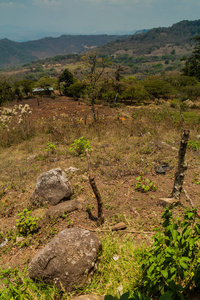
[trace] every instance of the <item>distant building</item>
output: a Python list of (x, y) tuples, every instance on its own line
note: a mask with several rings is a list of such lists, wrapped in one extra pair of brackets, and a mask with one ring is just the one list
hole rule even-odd
[(35, 88), (32, 90), (32, 94), (35, 95), (41, 95), (39, 96), (46, 95), (51, 96), (52, 93), (54, 93), (54, 91), (53, 87), (48, 87), (46, 88)]

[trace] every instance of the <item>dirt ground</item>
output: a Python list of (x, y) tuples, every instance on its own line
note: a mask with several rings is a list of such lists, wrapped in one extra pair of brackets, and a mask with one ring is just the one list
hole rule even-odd
[[(150, 166), (144, 176), (153, 181), (158, 188), (156, 191), (151, 191), (144, 193), (135, 190), (137, 178), (142, 170), (133, 166), (131, 172), (121, 172), (119, 176), (113, 176), (107, 177), (97, 170), (95, 170), (95, 179), (104, 203), (104, 207), (105, 223), (100, 227), (98, 227), (95, 220), (86, 212), (86, 207), (90, 206), (92, 216), (97, 217), (97, 209), (96, 200), (88, 181), (87, 176), (87, 168), (85, 172), (80, 171), (68, 174), (71, 183), (75, 189), (75, 197), (83, 203), (83, 209), (79, 211), (75, 211), (71, 213), (65, 218), (54, 220), (50, 223), (41, 223), (41, 230), (37, 233), (26, 240), (27, 246), (15, 241), (9, 241), (6, 246), (0, 248), (0, 263), (3, 268), (14, 267), (24, 268), (39, 249), (43, 248), (46, 243), (58, 232), (67, 227), (78, 227), (87, 229), (95, 232), (98, 236), (103, 237), (111, 232), (113, 225), (120, 222), (124, 222), (127, 226), (125, 230), (111, 233), (123, 236), (129, 234), (137, 246), (143, 243), (149, 244), (154, 231), (161, 223), (161, 216), (164, 210), (163, 206), (160, 203), (159, 198), (169, 197), (172, 191), (174, 181), (174, 177), (177, 167), (178, 150), (180, 141), (178, 137), (172, 150), (165, 146), (159, 147), (155, 147), (149, 155), (151, 159), (159, 152), (172, 158), (172, 169), (167, 171), (165, 175), (156, 173), (155, 168), (158, 161)], [(87, 115), (86, 123), (92, 121), (91, 107), (83, 102), (79, 103), (69, 98), (63, 97), (56, 97), (55, 99), (44, 98), (40, 99), (39, 104), (36, 98), (20, 101), (20, 104), (28, 103), (32, 111), (32, 118), (36, 120), (49, 117), (57, 116), (62, 114), (72, 119), (78, 119), (84, 122)], [(13, 199), (17, 199), (17, 204), (14, 203), (12, 209), (7, 208), (7, 213), (0, 215), (0, 230), (5, 233), (14, 230), (15, 222), (18, 212), (24, 208), (24, 204), (33, 192), (34, 187), (31, 181), (25, 193), (13, 188), (6, 190), (1, 200), (2, 204)], [(196, 207), (200, 210), (199, 191), (200, 172), (199, 153), (192, 153), (190, 150), (187, 155), (188, 167), (184, 183), (184, 187)], [(132, 113), (132, 108), (128, 108), (119, 110), (101, 105), (97, 105), (99, 118), (111, 118), (116, 116), (120, 110), (120, 119), (122, 119)], [(72, 161), (64, 155), (60, 155), (58, 158), (47, 161), (49, 166), (44, 166), (44, 162), (37, 162), (37, 166), (41, 165), (44, 169), (47, 167), (50, 169), (58, 167), (65, 169), (71, 165)], [(32, 215), (43, 217), (48, 207), (43, 207), (34, 211)], [(191, 207), (183, 192), (181, 198), (182, 205), (186, 207)], [(177, 206), (174, 213), (178, 216), (182, 216), (184, 209), (182, 206)], [(112, 173), (112, 169), (109, 162), (104, 164), (104, 169)], [(83, 162), (81, 158), (78, 158), (75, 167), (81, 168)], [(99, 151), (104, 152), (106, 145), (99, 145)], [(28, 183), (30, 174), (24, 175)], [(35, 159), (30, 157), (30, 161)]]

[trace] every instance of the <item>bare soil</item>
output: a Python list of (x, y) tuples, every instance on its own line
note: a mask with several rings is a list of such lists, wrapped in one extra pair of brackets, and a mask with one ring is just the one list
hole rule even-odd
[[(94, 160), (94, 170), (96, 183), (104, 202), (105, 223), (99, 228), (96, 223), (97, 211), (96, 200), (87, 178), (87, 164), (86, 159), (79, 157), (73, 158), (66, 154), (50, 155), (43, 161), (36, 160), (32, 153), (20, 158), (20, 150), (13, 146), (5, 155), (15, 155), (13, 168), (21, 177), (22, 187), (18, 181), (18, 187), (10, 182), (12, 175), (8, 174), (5, 166), (1, 170), (0, 183), (7, 178), (8, 184), (6, 188), (1, 191), (1, 200), (0, 231), (7, 235), (13, 235), (15, 231), (15, 222), (18, 213), (28, 206), (28, 202), (33, 192), (37, 176), (42, 171), (58, 167), (64, 170), (71, 166), (81, 169), (74, 173), (67, 173), (70, 181), (76, 191), (73, 197), (84, 203), (81, 211), (74, 211), (67, 216), (48, 223), (43, 218), (48, 207), (42, 207), (33, 211), (32, 215), (42, 217), (41, 228), (38, 233), (25, 239), (27, 246), (22, 242), (16, 243), (16, 239), (8, 241), (7, 245), (0, 248), (0, 263), (2, 268), (15, 267), (23, 269), (38, 251), (58, 232), (67, 227), (76, 227), (85, 228), (94, 232), (101, 237), (111, 233), (112, 226), (119, 222), (125, 222), (127, 226), (125, 230), (112, 233), (123, 236), (129, 234), (137, 245), (144, 243), (151, 244), (151, 237), (162, 222), (161, 218), (164, 208), (160, 205), (159, 198), (170, 197), (172, 191), (177, 164), (180, 135), (178, 135), (172, 146), (160, 143), (162, 136), (156, 142), (153, 137), (149, 137), (149, 142), (152, 146), (149, 154), (141, 154), (141, 159), (137, 166), (133, 165), (127, 169), (123, 158), (113, 166), (112, 160), (100, 159), (99, 166)], [(32, 117), (35, 121), (44, 118), (56, 117), (62, 114), (67, 118), (73, 119), (92, 124), (91, 106), (65, 97), (56, 97), (55, 99), (43, 98), (39, 99), (39, 106), (36, 98), (20, 101), (21, 105), (28, 103), (32, 111)], [(199, 153), (188, 150), (186, 157), (188, 168), (185, 178), (184, 187), (196, 207), (200, 209), (198, 181), (200, 177)], [(119, 126), (124, 126), (126, 119), (137, 109), (132, 107), (121, 109), (111, 108), (107, 106), (97, 105), (99, 118), (115, 119), (119, 114)], [(145, 193), (135, 190), (137, 178), (140, 174), (153, 181), (158, 188), (155, 192), (151, 191)], [(174, 211), (177, 216), (182, 216), (185, 207), (191, 207), (183, 192), (181, 198), (182, 206), (177, 206)], [(112, 151), (112, 145), (99, 142), (96, 146), (94, 155), (103, 155), (108, 148)], [(155, 168), (167, 160), (172, 168), (164, 175), (156, 173)], [(144, 137), (148, 135), (148, 132), (140, 136), (138, 147), (142, 146)], [(93, 218), (89, 217), (85, 207), (90, 207)], [(1, 156), (2, 166), (4, 157), (2, 152)], [(13, 170), (8, 166), (9, 174)], [(23, 160), (23, 169), (21, 164)]]

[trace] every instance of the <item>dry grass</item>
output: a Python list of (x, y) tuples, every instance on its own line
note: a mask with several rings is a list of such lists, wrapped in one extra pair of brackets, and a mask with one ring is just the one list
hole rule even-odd
[[(103, 199), (106, 221), (101, 230), (110, 230), (115, 223), (123, 221), (127, 224), (129, 230), (133, 230), (142, 232), (131, 235), (135, 245), (145, 241), (149, 244), (149, 236), (144, 234), (143, 231), (151, 231), (160, 224), (160, 220), (163, 210), (158, 204), (158, 198), (168, 196), (172, 190), (174, 175), (177, 165), (178, 150), (182, 131), (185, 127), (189, 127), (191, 131), (191, 139), (196, 140), (200, 130), (200, 126), (198, 122), (199, 110), (189, 112), (194, 114), (193, 122), (189, 119), (188, 123), (183, 124), (180, 118), (174, 121), (173, 114), (178, 113), (167, 106), (135, 107), (127, 107), (118, 110), (106, 117), (102, 117), (95, 123), (91, 121), (86, 124), (77, 118), (75, 120), (61, 116), (30, 120), (26, 120), (18, 126), (14, 132), (0, 129), (1, 140), (0, 157), (0, 230), (4, 237), (11, 238), (6, 247), (0, 248), (1, 261), (4, 268), (10, 267), (12, 262), (12, 267), (17, 267), (22, 270), (38, 250), (44, 246), (57, 232), (69, 226), (79, 226), (93, 231), (97, 229), (96, 223), (88, 218), (86, 207), (90, 206), (92, 215), (97, 216), (96, 200), (89, 185), (87, 177), (87, 160), (82, 156), (73, 157), (69, 152), (70, 145), (74, 140), (84, 136), (89, 142), (92, 149), (91, 157), (92, 161), (92, 167), (96, 177), (96, 181)], [(75, 191), (73, 197), (78, 199), (84, 203), (84, 207), (81, 211), (73, 212), (64, 219), (57, 219), (47, 224), (44, 217), (47, 207), (42, 207), (33, 211), (32, 215), (40, 218), (40, 231), (33, 236), (29, 237), (24, 245), (17, 244), (15, 222), (18, 213), (29, 206), (29, 200), (34, 190), (36, 179), (40, 173), (60, 166), (63, 170), (71, 166), (80, 169), (75, 173), (66, 173)], [(199, 165), (199, 153), (188, 149), (186, 157), (189, 165), (185, 180), (185, 188), (197, 207), (199, 204), (198, 185), (191, 180), (200, 178)], [(141, 193), (135, 190), (136, 178), (141, 173), (159, 186), (156, 192)], [(165, 175), (156, 175), (154, 167), (167, 162), (173, 169)], [(115, 291), (116, 286), (106, 285), (106, 280), (98, 286), (99, 290), (106, 289), (111, 292)], [(55, 146), (54, 152), (48, 149), (47, 142)], [(95, 233), (103, 239), (104, 231)], [(177, 215), (182, 213), (182, 208), (176, 208)], [(183, 195), (182, 197), (183, 204), (188, 205)], [(88, 290), (95, 289), (95, 283)], [(114, 233), (117, 238), (118, 233)]]

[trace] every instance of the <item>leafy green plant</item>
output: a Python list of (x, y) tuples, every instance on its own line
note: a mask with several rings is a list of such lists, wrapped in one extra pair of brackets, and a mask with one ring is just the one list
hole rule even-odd
[(194, 151), (198, 151), (200, 147), (200, 142), (199, 141), (189, 140), (188, 143), (188, 148), (189, 148)]
[(157, 190), (157, 186), (149, 179), (142, 176), (139, 176), (135, 179), (138, 181), (136, 185), (136, 188), (135, 189), (144, 193), (150, 191), (155, 191)]
[(87, 148), (90, 152), (91, 151), (91, 147), (88, 140), (83, 137), (79, 137), (81, 138), (77, 139), (70, 145), (69, 152), (71, 154), (74, 156), (85, 155), (85, 151)]
[(141, 280), (140, 290), (148, 296), (155, 297), (161, 299), (184, 299), (183, 294), (195, 288), (200, 286), (199, 282), (200, 276), (200, 256), (199, 252), (200, 244), (200, 225), (197, 221), (197, 209), (186, 210), (183, 221), (177, 218), (173, 219), (172, 212), (168, 207), (161, 217), (164, 219), (162, 226), (164, 230), (163, 232), (158, 232), (154, 237), (154, 243), (152, 249), (148, 250), (143, 253), (142, 266), (143, 272)]
[(27, 236), (30, 234), (34, 233), (34, 232), (38, 231), (39, 227), (39, 226), (38, 222), (39, 218), (35, 218), (30, 216), (31, 211), (28, 211), (28, 209), (24, 209), (23, 212), (19, 213), (17, 216), (21, 217), (18, 219), (16, 219), (16, 226), (20, 235)]
[(39, 281), (35, 282), (29, 278), (24, 277), (24, 274), (19, 273), (19, 269), (13, 269), (13, 270), (9, 268), (10, 269), (1, 270), (0, 273), (0, 280), (4, 279), (3, 288), (1, 285), (0, 290), (1, 300), (5, 300), (9, 299), (14, 300), (20, 300), (24, 299), (28, 300), (37, 299), (42, 299), (46, 300), (53, 299), (61, 299), (59, 296), (59, 290), (58, 290), (53, 286), (43, 283), (45, 282)]
[(56, 148), (55, 144), (51, 143), (47, 143), (47, 148), (46, 146), (45, 151), (50, 152), (52, 153), (50, 154), (54, 154), (56, 149)]

